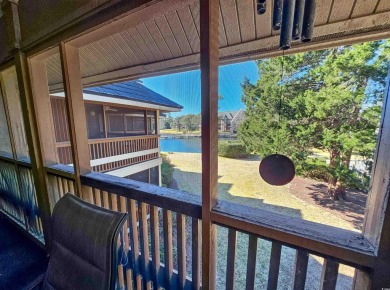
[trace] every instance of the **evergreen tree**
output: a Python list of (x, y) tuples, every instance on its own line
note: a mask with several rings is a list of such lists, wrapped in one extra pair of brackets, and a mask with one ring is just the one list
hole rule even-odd
[[(242, 84), (242, 99), (246, 107), (246, 118), (239, 128), (238, 135), (248, 149), (263, 156), (277, 152), (289, 156), (298, 164), (303, 164), (313, 147), (329, 152), (329, 191), (335, 199), (344, 196), (346, 180), (351, 173), (348, 169), (352, 151), (367, 158), (372, 157), (376, 141), (376, 130), (379, 124), (380, 114), (380, 104), (383, 93), (389, 53), (389, 41), (367, 43), (299, 54), (276, 58), (257, 61), (260, 79), (253, 85), (245, 78)], [(284, 68), (284, 76), (281, 80), (282, 64)]]

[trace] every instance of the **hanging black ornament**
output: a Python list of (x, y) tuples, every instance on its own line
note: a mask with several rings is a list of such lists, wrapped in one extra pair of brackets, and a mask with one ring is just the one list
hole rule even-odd
[(295, 168), (294, 164), (291, 159), (286, 156), (279, 154), (273, 154), (264, 158), (261, 162), (259, 167), (259, 171), (260, 175), (264, 181), (271, 185), (278, 186), (285, 185), (292, 181), (295, 175)]
[[(289, 157), (276, 153), (271, 155), (267, 156), (260, 162), (259, 169), (259, 173), (263, 180), (269, 184), (276, 186), (280, 186), (285, 185), (293, 179), (295, 175), (295, 168), (294, 164)], [(279, 112), (279, 116), (278, 123), (280, 128), (283, 99), (283, 87), (284, 61), (284, 50), (283, 52), (280, 82), (280, 91), (279, 106), (278, 110)], [(277, 142), (277, 146), (280, 147), (280, 139), (278, 138)]]

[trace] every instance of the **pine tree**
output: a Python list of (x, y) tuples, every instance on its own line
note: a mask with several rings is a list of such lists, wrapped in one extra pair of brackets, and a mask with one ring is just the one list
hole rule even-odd
[[(252, 84), (245, 78), (242, 84), (242, 100), (246, 107), (246, 117), (237, 134), (249, 151), (260, 153), (262, 157), (276, 152), (289, 156), (298, 164), (304, 163), (313, 147), (329, 152), (329, 192), (334, 198), (345, 197), (345, 186), (350, 173), (348, 169), (352, 151), (367, 158), (372, 157), (376, 141), (376, 130), (379, 124), (380, 114), (380, 104), (383, 93), (389, 53), (390, 41), (366, 43), (288, 56), (258, 61), (257, 64), (260, 77), (256, 84)], [(281, 75), (282, 64), (284, 72), (283, 79)]]

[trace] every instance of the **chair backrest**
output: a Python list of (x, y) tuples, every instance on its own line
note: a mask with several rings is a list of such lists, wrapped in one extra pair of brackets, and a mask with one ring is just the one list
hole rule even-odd
[(103, 290), (114, 289), (115, 285), (117, 263), (117, 239), (118, 235), (127, 214), (112, 211), (92, 205), (70, 194), (67, 194), (57, 202), (54, 208), (52, 218), (52, 244), (50, 252), (50, 258), (47, 272), (44, 279), (42, 289), (86, 289)]

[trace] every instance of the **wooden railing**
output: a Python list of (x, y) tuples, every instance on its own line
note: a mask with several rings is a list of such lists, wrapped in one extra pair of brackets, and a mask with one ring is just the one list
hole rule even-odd
[[(159, 145), (158, 135), (146, 135), (142, 136), (133, 136), (113, 138), (103, 139), (91, 139), (88, 141), (89, 147), (91, 164), (94, 171), (100, 172), (104, 172), (131, 165), (137, 163), (157, 158)], [(73, 164), (70, 142), (60, 142), (56, 144), (60, 164)], [(115, 156), (118, 158), (109, 158)]]
[(37, 197), (33, 180), (31, 165), (29, 162), (20, 161), (2, 156), (0, 156), (0, 212), (4, 214), (14, 222), (20, 226), (35, 239), (38, 241), (43, 241), (43, 232), (40, 214), (37, 203)]
[[(359, 233), (315, 223), (284, 215), (220, 200), (212, 210), (211, 221), (218, 226), (217, 246), (225, 249), (217, 248), (217, 289), (274, 289), (286, 287), (286, 279), (292, 289), (307, 289), (307, 281), (313, 280), (313, 260), (322, 273), (318, 277), (318, 289), (336, 289), (337, 282), (343, 275), (339, 273), (339, 268), (342, 264), (370, 274), (375, 263), (376, 258), (373, 246)], [(94, 172), (81, 176), (81, 182), (83, 187), (82, 198), (96, 205), (114, 210), (128, 213), (128, 219), (124, 225), (118, 248), (120, 259), (117, 281), (119, 289), (201, 289), (201, 201), (199, 196), (188, 193)], [(0, 210), (15, 221), (29, 233), (36, 237), (42, 236), (42, 226), (38, 210), (31, 216), (31, 209), (22, 205), (29, 204), (36, 208), (36, 196), (29, 163), (0, 157), (1, 176), (0, 181)], [(73, 167), (57, 165), (45, 168), (50, 192), (49, 199), (51, 209), (66, 192), (75, 193)], [(292, 267), (288, 272), (283, 265), (286, 260), (286, 251)], [(259, 246), (267, 243), (268, 252), (261, 251), (259, 256)], [(259, 280), (258, 273), (267, 271), (265, 280)], [(3, 194), (6, 190), (14, 199)], [(348, 289), (346, 285), (342, 285), (342, 289)]]
[[(318, 284), (318, 289), (336, 289), (337, 280), (344, 275), (339, 274), (339, 266), (343, 264), (369, 274), (375, 262), (374, 247), (359, 233), (319, 224), (280, 214), (223, 201), (219, 201), (212, 211), (212, 222), (218, 225), (218, 232), (225, 233), (227, 240), (223, 240), (222, 234), (218, 236), (217, 244), (222, 244), (227, 250), (217, 249), (217, 289), (274, 289), (285, 287), (286, 275), (292, 289), (305, 289), (305, 283), (312, 278), (313, 272), (310, 267), (316, 261), (316, 267), (322, 269)], [(192, 194), (99, 173), (90, 173), (81, 177), (83, 188), (82, 198), (94, 204), (129, 214), (122, 234), (125, 255), (118, 267), (118, 288), (123, 289), (201, 289), (201, 237), (200, 233), (201, 215), (201, 197)], [(53, 171), (48, 172), (52, 183), (53, 205), (67, 189), (72, 190), (71, 173), (61, 173), (62, 177), (57, 176), (60, 171)], [(267, 242), (270, 249), (269, 260), (261, 257), (264, 253), (258, 254), (258, 246)], [(286, 250), (289, 254), (288, 260), (293, 264), (293, 269), (286, 273), (282, 258)], [(266, 281), (260, 281), (256, 274), (266, 268), (268, 272)]]

